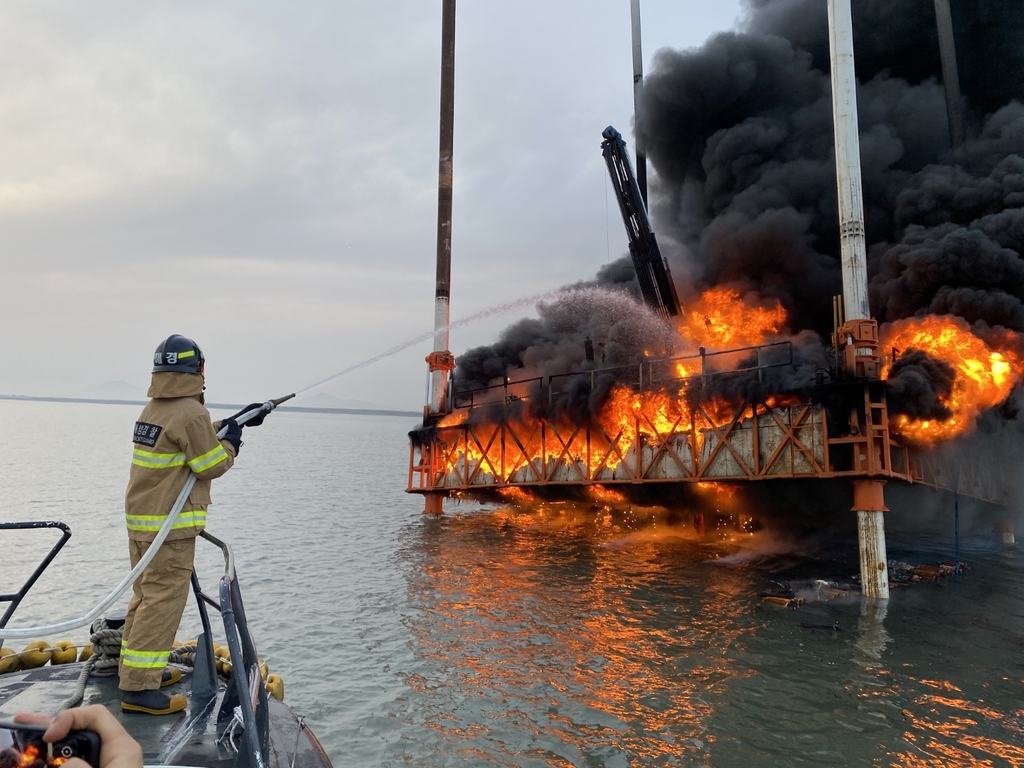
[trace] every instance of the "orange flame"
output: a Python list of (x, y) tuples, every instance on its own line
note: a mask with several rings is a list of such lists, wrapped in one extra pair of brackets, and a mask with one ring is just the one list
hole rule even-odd
[(909, 349), (917, 349), (952, 366), (956, 373), (950, 398), (942, 403), (954, 414), (948, 420), (916, 420), (904, 415), (897, 416), (894, 422), (900, 434), (918, 443), (933, 444), (971, 431), (981, 413), (1003, 402), (1020, 380), (1021, 338), (1008, 331), (1003, 340), (993, 347), (973, 334), (965, 320), (950, 316), (928, 316), (897, 321), (882, 327), (883, 360), (883, 378), (887, 378), (893, 362), (893, 356)]
[(701, 361), (698, 359), (686, 359), (688, 360), (677, 361), (675, 367), (677, 376), (683, 379), (701, 374)]
[(533, 501), (533, 496), (521, 487), (511, 486), (507, 486), (496, 489), (498, 494), (513, 504), (519, 504), (523, 505), (528, 504)]
[(758, 304), (751, 300), (744, 299), (737, 290), (727, 287), (714, 287), (703, 292), (698, 300), (689, 304), (679, 329), (681, 335), (693, 342), (711, 349), (720, 349), (758, 345), (767, 338), (778, 334), (785, 325), (787, 317), (785, 310), (778, 302)]
[(706, 497), (722, 511), (732, 511), (736, 506), (738, 489), (734, 486), (720, 483), (703, 481), (693, 484), (694, 491), (700, 495)]
[(627, 499), (625, 495), (608, 487), (599, 485), (589, 486), (588, 491), (592, 498), (598, 501), (615, 504), (625, 503)]
[(635, 443), (638, 432), (651, 439), (670, 434), (674, 431), (685, 430), (689, 422), (688, 408), (681, 397), (670, 397), (667, 393), (660, 391), (637, 393), (622, 385), (616, 385), (602, 410), (598, 422), (611, 441), (605, 450), (594, 451), (591, 469), (596, 470), (602, 463), (610, 469), (614, 469), (621, 461), (620, 452), (624, 453), (626, 448)]
[[(590, 433), (590, 442), (570, 440), (568, 445), (542, 430), (527, 412), (517, 414), (518, 425), (532, 435), (503, 454), (500, 437), (493, 439), (498, 424), (476, 424), (466, 427), (446, 461), (446, 471), (457, 471), (469, 479), (477, 469), (508, 481), (528, 469), (534, 476), (556, 461), (588, 468), (591, 477), (596, 477), (606, 469), (613, 472), (626, 460), (635, 461), (639, 436), (650, 445), (674, 437), (692, 440), (694, 452), (700, 453), (706, 434), (713, 426), (730, 422), (738, 404), (715, 400), (703, 400), (698, 407), (687, 402), (684, 380), (702, 373), (702, 361), (698, 359), (674, 360), (675, 371), (680, 380), (678, 389), (635, 391), (625, 384), (615, 385), (595, 421), (601, 430)], [(710, 288), (688, 307), (689, 313), (681, 319), (678, 329), (684, 349), (694, 350), (698, 346), (719, 350), (758, 345), (783, 330), (787, 313), (777, 301), (767, 303), (728, 287)], [(726, 356), (706, 365), (715, 373), (732, 369), (741, 358), (731, 360)], [(451, 413), (438, 423), (440, 429), (464, 424), (466, 413)], [(505, 496), (514, 502), (522, 500)]]

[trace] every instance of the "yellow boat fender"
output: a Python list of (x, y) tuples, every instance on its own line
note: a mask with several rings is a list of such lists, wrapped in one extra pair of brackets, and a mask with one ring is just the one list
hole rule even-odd
[(264, 660), (260, 659), (259, 662), (259, 669), (262, 681), (265, 684), (267, 684), (269, 676), (269, 668), (267, 664)]
[(93, 651), (91, 642), (86, 642), (82, 648), (79, 654), (78, 659), (79, 662), (84, 662), (93, 656)]
[(23, 669), (34, 669), (43, 666), (50, 660), (52, 653), (48, 644), (40, 640), (30, 642), (20, 654)]
[(266, 686), (267, 692), (279, 701), (284, 701), (284, 686), (283, 679), (279, 676), (275, 674), (269, 674), (266, 680)]
[(12, 649), (8, 647), (2, 647), (0, 650), (0, 674), (17, 671), (21, 668), (21, 663), (20, 656)]
[(58, 665), (71, 663), (75, 662), (78, 654), (77, 646), (71, 640), (60, 640), (54, 644), (50, 661), (51, 665)]

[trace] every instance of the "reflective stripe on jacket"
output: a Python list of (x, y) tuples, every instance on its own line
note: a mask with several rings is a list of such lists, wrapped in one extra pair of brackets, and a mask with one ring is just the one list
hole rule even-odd
[(138, 541), (152, 541), (164, 522), (190, 473), (196, 473), (196, 482), (168, 536), (168, 540), (194, 537), (205, 527), (211, 480), (224, 474), (233, 464), (234, 450), (230, 443), (218, 440), (215, 434), (220, 422), (214, 424), (202, 402), (203, 377), (198, 374), (163, 372), (154, 374), (148, 395), (152, 398), (142, 411), (135, 426), (130, 474), (125, 499), (126, 524), (129, 538)]

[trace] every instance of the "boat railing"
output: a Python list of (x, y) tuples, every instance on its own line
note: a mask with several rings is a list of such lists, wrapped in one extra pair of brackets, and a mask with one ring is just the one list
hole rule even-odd
[(217, 689), (217, 676), (212, 632), (207, 607), (212, 607), (221, 613), (232, 666), (231, 680), (221, 704), (221, 715), (239, 718), (243, 729), (244, 749), (239, 748), (235, 768), (267, 768), (269, 748), (269, 699), (262, 677), (261, 664), (255, 643), (249, 630), (231, 548), (225, 543), (204, 530), (198, 535), (221, 549), (225, 563), (216, 600), (204, 592), (194, 570), (192, 576), (192, 586), (197, 599), (203, 631), (198, 641), (193, 677), (193, 696), (200, 698), (213, 696)]
[[(72, 534), (69, 526), (62, 522), (56, 521), (26, 521), (22, 522), (0, 522), (0, 530), (58, 529), (62, 532), (61, 538), (56, 542), (17, 592), (5, 594), (0, 593), (0, 603), (9, 603), (8, 607), (0, 619), (0, 629), (6, 626), (7, 622), (17, 609), (29, 591), (70, 538)], [(0, 633), (0, 644), (2, 644), (2, 633)]]
[[(198, 639), (192, 679), (192, 696), (199, 700), (212, 699), (219, 690), (212, 628), (207, 607), (212, 607), (221, 614), (232, 665), (231, 679), (221, 702), (221, 710), (218, 716), (237, 719), (243, 730), (244, 748), (237, 748), (236, 768), (267, 768), (269, 752), (269, 702), (256, 645), (249, 630), (231, 546), (203, 530), (198, 536), (219, 548), (224, 556), (224, 567), (216, 597), (212, 597), (203, 591), (194, 569), (191, 576), (192, 587), (197, 600), (203, 631)], [(10, 603), (0, 620), (0, 634), (27, 594), (71, 537), (70, 526), (60, 521), (26, 521), (22, 522), (0, 522), (0, 530), (55, 529), (61, 531), (61, 536), (18, 590), (12, 593), (0, 593), (0, 603)]]

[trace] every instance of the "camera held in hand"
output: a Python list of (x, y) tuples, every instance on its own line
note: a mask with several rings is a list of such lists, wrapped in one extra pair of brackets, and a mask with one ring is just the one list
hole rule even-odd
[(0, 723), (0, 768), (57, 768), (72, 758), (80, 758), (94, 768), (99, 767), (100, 738), (95, 732), (86, 730), (72, 730), (67, 737), (51, 744), (44, 741), (43, 736), (48, 727), (17, 723)]

